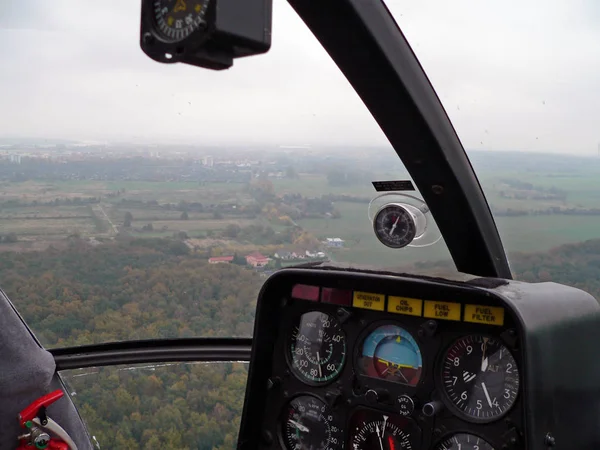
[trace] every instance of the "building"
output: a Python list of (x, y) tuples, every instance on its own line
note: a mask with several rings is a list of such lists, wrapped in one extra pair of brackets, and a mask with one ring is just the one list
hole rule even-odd
[(234, 256), (220, 256), (218, 257), (212, 257), (208, 259), (209, 264), (229, 263), (233, 262)]
[(252, 266), (255, 267), (262, 267), (266, 266), (269, 262), (270, 260), (271, 259), (267, 257), (258, 252), (254, 252), (246, 256), (246, 260), (247, 264)]
[(344, 247), (344, 243), (345, 241), (340, 238), (326, 238), (325, 245), (326, 243), (327, 247), (334, 248), (339, 248)]

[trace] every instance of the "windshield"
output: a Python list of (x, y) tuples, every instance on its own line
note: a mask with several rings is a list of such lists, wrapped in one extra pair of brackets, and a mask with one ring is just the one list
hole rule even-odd
[[(30, 1), (26, 9), (11, 2), (1, 15), (3, 58), (0, 77), (3, 88), (0, 152), (0, 284), (43, 344), (49, 348), (121, 340), (203, 336), (252, 336), (256, 296), (264, 280), (277, 269), (306, 262), (327, 260), (413, 269), (417, 263), (451, 259), (442, 240), (427, 248), (390, 249), (379, 242), (369, 217), (369, 202), (378, 195), (371, 181), (410, 180), (408, 173), (373, 118), (331, 59), (286, 2), (275, 2), (273, 46), (267, 55), (238, 60), (232, 70), (216, 72), (183, 65), (162, 65), (147, 58), (139, 48), (139, 2), (52, 3)], [(429, 216), (428, 229), (435, 231), (435, 222)]]
[(597, 125), (597, 112), (600, 101), (599, 9), (596, 2), (555, 0), (545, 3), (543, 8), (533, 2), (512, 1), (497, 3), (463, 0), (456, 2), (427, 2), (387, 0), (386, 4), (407, 38), (431, 81), (471, 160), (492, 210), (515, 277), (531, 281), (555, 281), (590, 289), (590, 281), (599, 275), (588, 263), (598, 257), (596, 239), (600, 238), (600, 138)]
[[(411, 179), (371, 115), (326, 53), (286, 2), (275, 2), (273, 48), (264, 56), (238, 60), (232, 70), (217, 72), (181, 65), (162, 65), (148, 59), (139, 48), (139, 3), (105, 2), (99, 5), (29, 2), (30, 7), (4, 6), (2, 17), (3, 54), (13, 55), (0, 63), (3, 94), (0, 164), (1, 285), (46, 347), (130, 339), (200, 336), (251, 336), (256, 294), (269, 273), (301, 262), (326, 260), (415, 269), (453, 266), (443, 240), (424, 248), (388, 249), (376, 238), (368, 203), (378, 195), (371, 182)], [(510, 8), (465, 2), (462, 7), (391, 1), (387, 3), (421, 61), (470, 156), (493, 211), (516, 278), (531, 280), (548, 279), (574, 284), (559, 262), (552, 266), (536, 263), (547, 254), (560, 262), (567, 252), (588, 256), (593, 243), (579, 243), (598, 237), (597, 174), (600, 170), (600, 147), (594, 130), (593, 107), (598, 104), (598, 52), (593, 52), (595, 7), (590, 3), (560, 3), (543, 10), (523, 6), (513, 15)], [(429, 217), (429, 229), (435, 231), (435, 222)]]

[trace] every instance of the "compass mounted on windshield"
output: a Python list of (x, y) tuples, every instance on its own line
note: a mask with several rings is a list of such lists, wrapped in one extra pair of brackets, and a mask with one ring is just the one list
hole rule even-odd
[(375, 197), (370, 203), (368, 209), (368, 216), (373, 225), (373, 229), (378, 240), (384, 245), (390, 248), (397, 249), (408, 247), (425, 247), (437, 243), (441, 238), (441, 234), (435, 225), (429, 208), (424, 201), (412, 195), (396, 192), (388, 192)]
[(417, 231), (416, 216), (405, 206), (401, 204), (388, 204), (381, 208), (375, 216), (374, 223), (374, 230), (377, 238), (386, 246), (392, 248), (403, 248), (412, 242), (416, 235)]
[(146, 55), (158, 62), (167, 63), (179, 62), (215, 70), (227, 69), (231, 67), (235, 58), (254, 55), (267, 52), (271, 44), (272, 0), (248, 0), (244, 1), (234, 0), (142, 0), (140, 45)]

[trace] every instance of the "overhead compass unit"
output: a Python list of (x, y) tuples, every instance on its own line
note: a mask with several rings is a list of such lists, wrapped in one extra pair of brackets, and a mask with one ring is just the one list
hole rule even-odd
[(142, 0), (140, 45), (142, 49), (150, 58), (163, 63), (172, 63), (179, 62), (216, 70), (226, 69), (232, 66), (235, 58), (265, 53), (270, 49), (271, 41), (272, 0)]

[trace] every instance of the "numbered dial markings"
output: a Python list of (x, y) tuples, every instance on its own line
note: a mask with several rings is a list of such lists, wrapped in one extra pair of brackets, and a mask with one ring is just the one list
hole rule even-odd
[(516, 362), (509, 350), (499, 340), (479, 335), (470, 335), (457, 340), (448, 350), (443, 358), (442, 379), (443, 387), (447, 398), (455, 408), (469, 420), (475, 422), (490, 422), (499, 418), (506, 414), (516, 401), (519, 387), (519, 374)]
[(340, 374), (346, 359), (346, 342), (344, 334), (338, 321), (332, 316), (316, 311), (303, 314), (294, 328), (288, 345), (292, 372), (305, 383), (314, 385), (326, 383), (334, 379)]
[(359, 409), (353, 415), (350, 422), (350, 448), (353, 450), (407, 450), (418, 448), (418, 443), (414, 441), (419, 433), (418, 429), (411, 420), (401, 416), (384, 414), (378, 411), (367, 409)]
[(334, 417), (329, 408), (325, 403), (313, 396), (306, 395), (294, 398), (285, 409), (282, 426), (282, 435), (286, 448), (290, 450), (310, 449), (333, 450), (341, 447), (343, 440), (343, 432), (339, 426), (334, 423)]
[(459, 433), (461, 434), (456, 434), (440, 443), (436, 448), (436, 450), (494, 450), (494, 448), (487, 442), (477, 436), (465, 433)]
[(380, 242), (389, 247), (394, 248), (403, 248), (412, 242), (416, 235), (416, 226), (415, 221), (411, 213), (404, 206), (397, 204), (389, 204), (380, 209), (377, 213), (374, 219), (374, 230), (376, 235)]
[(205, 23), (205, 16), (210, 0), (155, 0), (153, 4), (156, 25), (160, 34), (166, 39), (173, 42), (181, 41), (186, 38), (195, 30)]

